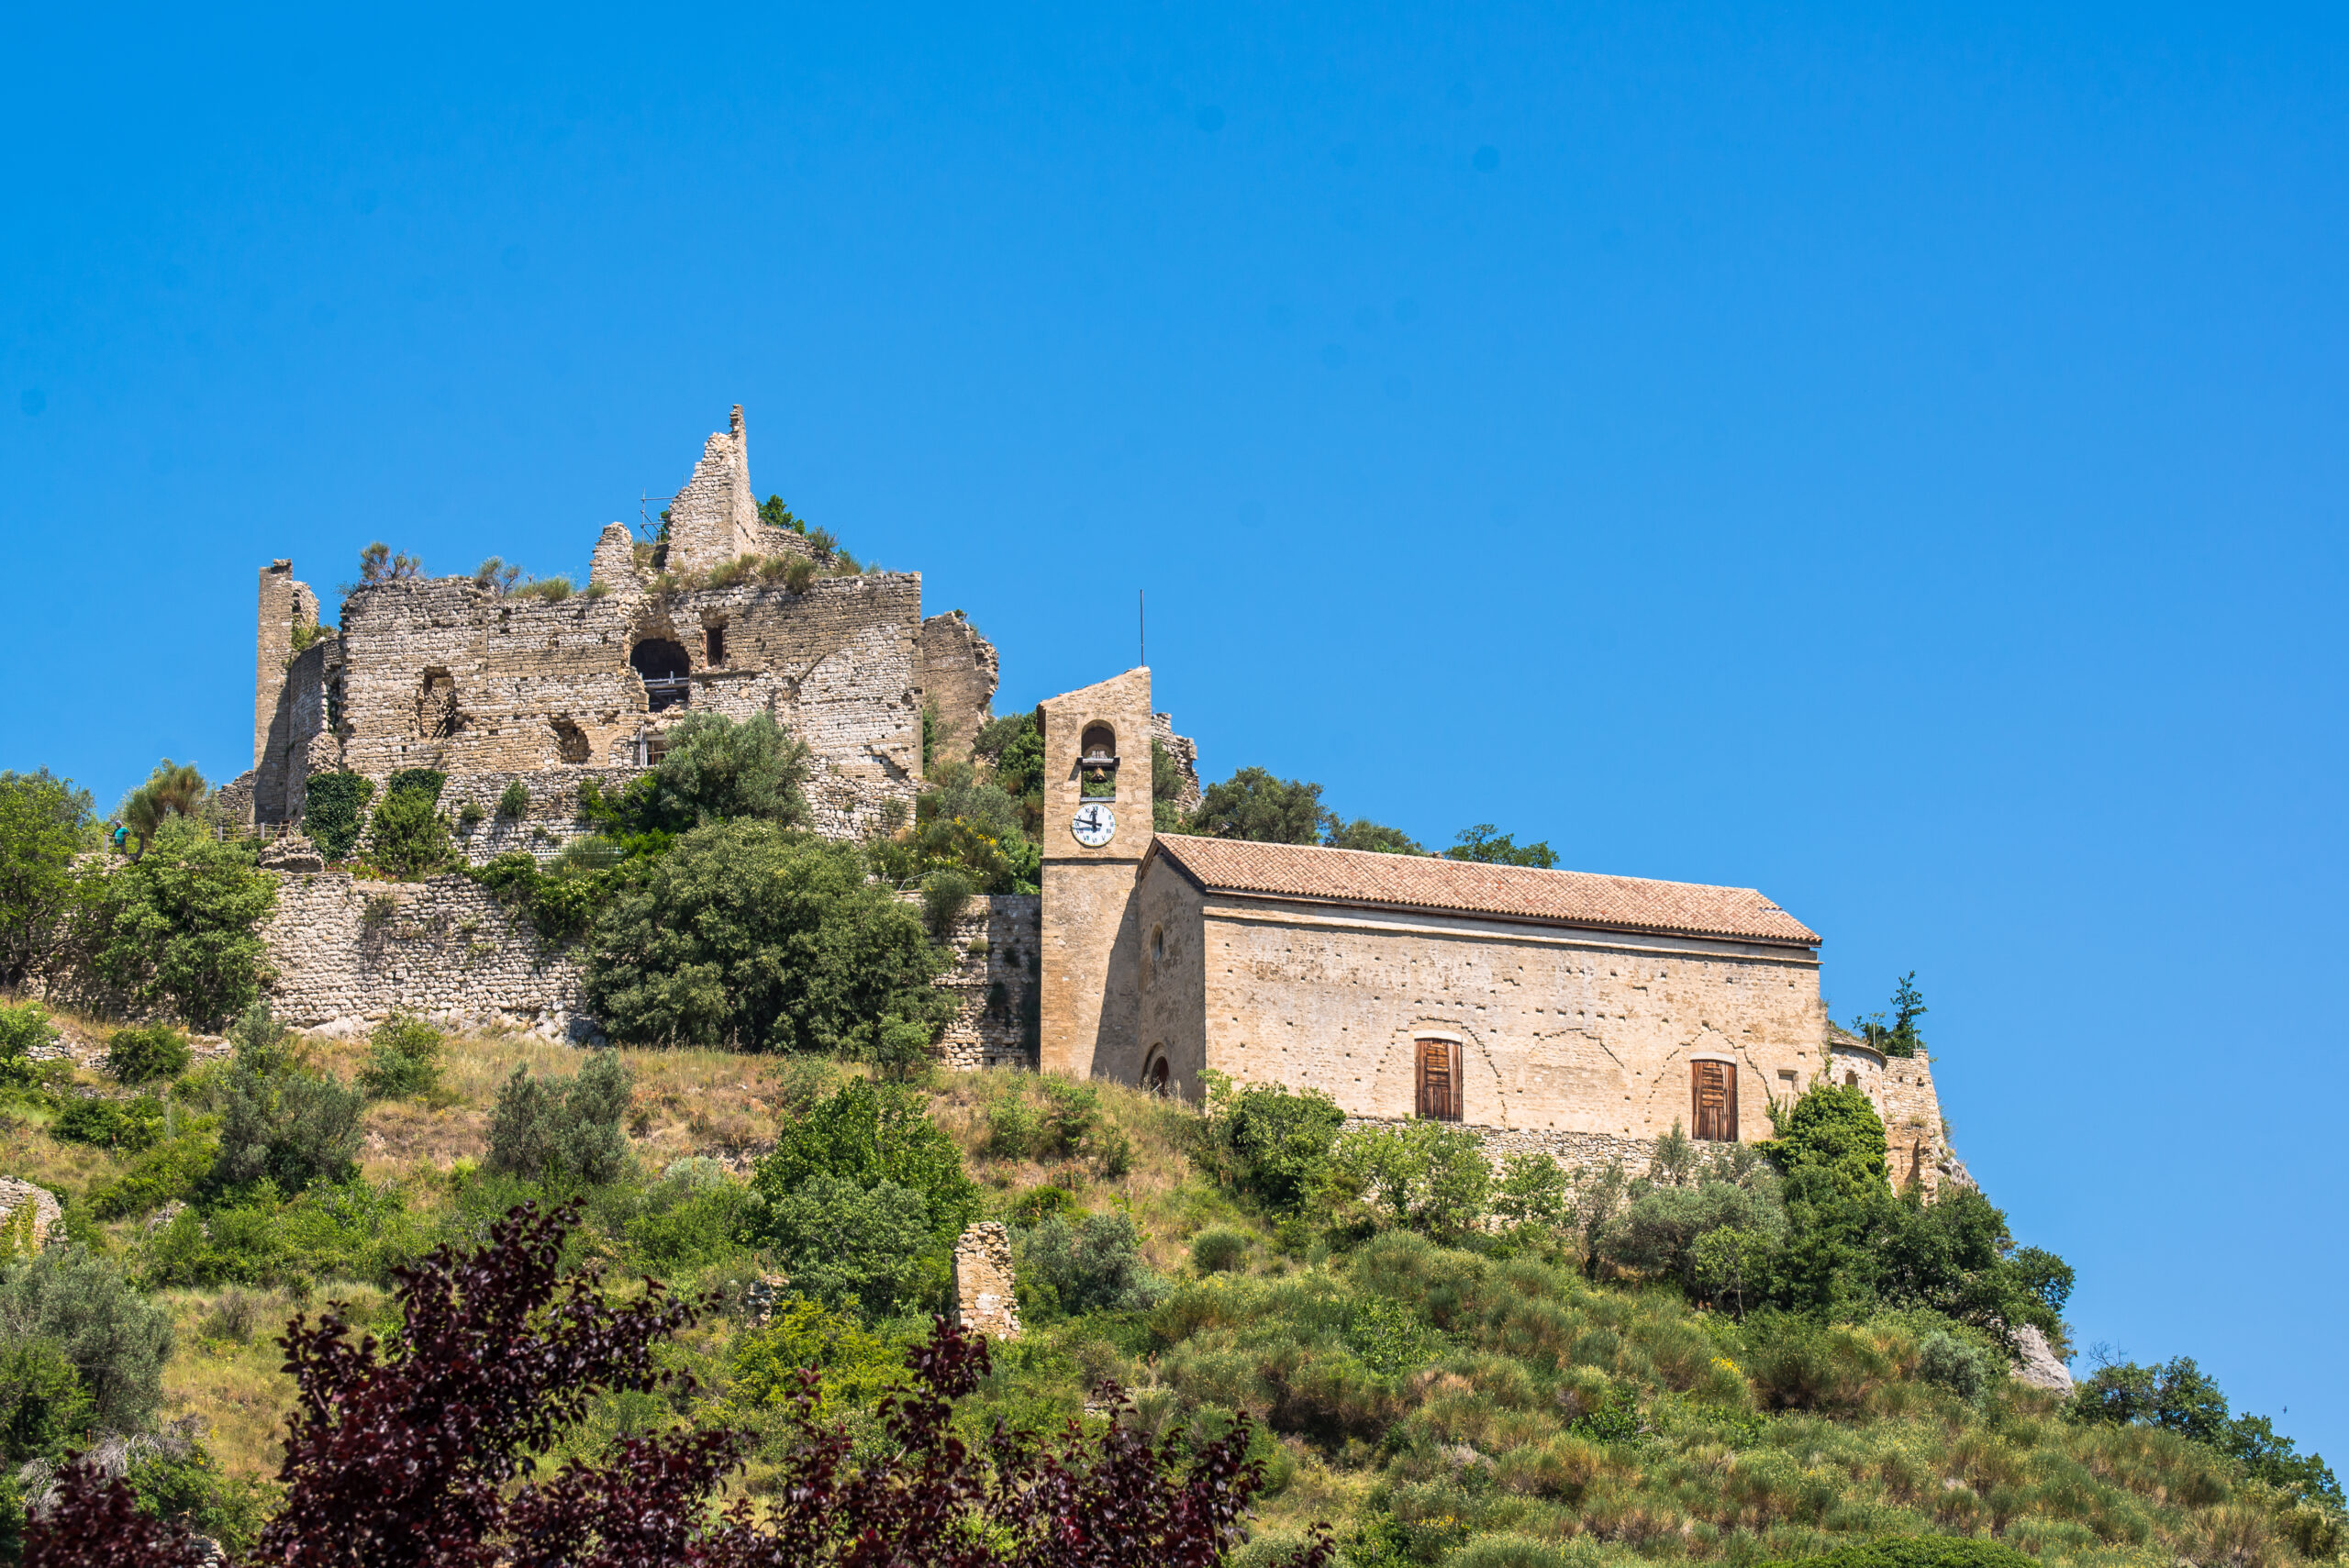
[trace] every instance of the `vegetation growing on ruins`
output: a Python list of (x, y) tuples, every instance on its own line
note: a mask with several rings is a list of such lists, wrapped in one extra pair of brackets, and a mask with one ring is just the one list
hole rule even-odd
[[(1345, 1132), (1334, 1105), (1314, 1095), (1218, 1084), (1204, 1114), (1112, 1086), (1000, 1073), (878, 1083), (862, 1066), (816, 1055), (736, 1057), (685, 1049), (591, 1055), (507, 1035), (441, 1041), (443, 1094), (368, 1101), (350, 1155), (356, 1171), (233, 1184), (181, 1151), (219, 1143), (224, 1081), (239, 1071), (297, 1073), (363, 1100), (384, 1041), (290, 1040), (258, 1021), (239, 1025), (237, 1061), (197, 1067), (166, 1090), (171, 1129), (145, 1153), (58, 1142), (38, 1118), (0, 1131), (8, 1168), (63, 1194), (68, 1240), (0, 1271), (0, 1441), (12, 1466), (85, 1444), (100, 1392), (138, 1429), (197, 1410), (210, 1430), (171, 1471), (133, 1471), (134, 1493), (245, 1550), (266, 1521), (304, 1518), (308, 1459), (277, 1481), (291, 1385), (269, 1340), (280, 1319), (330, 1300), (353, 1335), (417, 1324), (408, 1273), (443, 1241), (463, 1261), (517, 1202), (573, 1203), (563, 1230), (523, 1248), (542, 1283), (598, 1262), (607, 1313), (714, 1297), (650, 1362), (697, 1381), (647, 1389), (583, 1379), (537, 1451), (556, 1466), (717, 1445), (740, 1464), (710, 1476), (765, 1529), (805, 1473), (799, 1391), (855, 1456), (898, 1453), (878, 1401), (917, 1386), (951, 1236), (974, 1216), (1011, 1227), (1026, 1333), (952, 1402), (952, 1429), (985, 1465), (993, 1422), (1048, 1433), (1073, 1420), (1097, 1458), (1107, 1426), (1093, 1387), (1107, 1376), (1130, 1392), (1123, 1429), (1161, 1445), (1174, 1479), (1219, 1436), (1264, 1468), (1248, 1565), (1309, 1543), (1319, 1521), (1358, 1568), (1792, 1561), (1835, 1548), (1859, 1568), (1932, 1568), (2034, 1560), (2117, 1567), (2177, 1560), (2273, 1568), (2337, 1557), (2343, 1516), (2331, 1472), (2228, 1404), (2189, 1362), (2099, 1371), (2071, 1401), (2006, 1378), (2005, 1329), (2061, 1309), (2061, 1265), (2012, 1245), (1995, 1207), (1959, 1191), (1929, 1207), (1893, 1194), (1862, 1097), (1824, 1085), (1788, 1107), (1766, 1152), (1666, 1140), (1649, 1169), (1565, 1174), (1521, 1155), (1492, 1171), (1456, 1128)], [(1879, 1257), (1818, 1263), (1854, 1233)], [(84, 1073), (78, 1088), (129, 1103), (131, 1093)], [(173, 1200), (191, 1207), (158, 1227), (146, 1217)]]

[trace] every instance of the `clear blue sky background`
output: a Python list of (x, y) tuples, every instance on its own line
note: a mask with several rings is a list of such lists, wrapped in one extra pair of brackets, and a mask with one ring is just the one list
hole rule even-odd
[(14, 6), (0, 26), (12, 82), (0, 108), (0, 515), (12, 608), (0, 766), (52, 765), (111, 801), (166, 753), (225, 780), (248, 765), (254, 572), (274, 555), (328, 594), (374, 538), (456, 573), (495, 551), (540, 573), (582, 572), (597, 527), (675, 487), (732, 402), (747, 407), (753, 483), (974, 617), (1003, 650), (1005, 711), (1132, 663), (1134, 592), (1148, 588), (1157, 693), (1217, 773), (1260, 762), (1435, 843), (1480, 819), (1553, 842), (1570, 867), (1760, 886), (1820, 930), (1837, 1017), (1874, 1008), (1913, 966), (1957, 1144), (2022, 1236), (2076, 1262), (2079, 1340), (2203, 1361), (2238, 1401), (2348, 1462), (2343, 1001), (2344, 37), (2337, 7), (1376, 6), (1322, 6), (664, 12), (299, 9), (234, 22), (169, 10)]

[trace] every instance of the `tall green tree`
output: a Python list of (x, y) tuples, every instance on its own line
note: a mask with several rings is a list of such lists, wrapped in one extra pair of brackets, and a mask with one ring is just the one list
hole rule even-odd
[(1495, 824), (1480, 823), (1463, 829), (1456, 835), (1453, 846), (1444, 851), (1445, 857), (1461, 861), (1542, 868), (1555, 868), (1558, 857), (1545, 840), (1520, 846), (1511, 835), (1499, 833)]
[(34, 773), (0, 772), (0, 985), (14, 989), (44, 964), (61, 940), (77, 890), (72, 864), (75, 855), (98, 844), (90, 795), (43, 769)]
[(172, 1009), (189, 1023), (210, 1028), (239, 1014), (257, 998), (267, 969), (261, 927), (275, 907), (277, 881), (254, 867), (250, 850), (238, 843), (217, 842), (189, 823), (165, 825), (147, 854), (134, 863), (88, 873), (75, 933), (96, 978), (139, 1006)]
[(1209, 837), (1308, 846), (1319, 842), (1330, 817), (1321, 801), (1322, 786), (1317, 783), (1279, 779), (1262, 767), (1240, 769), (1230, 778), (1207, 787), (1191, 822), (1192, 830)]
[(862, 851), (751, 819), (706, 825), (682, 836), (669, 852), (635, 873), (595, 932), (587, 978), (591, 1005), (616, 1038), (629, 1040), (872, 1055), (885, 1043), (885, 1030), (918, 1029), (934, 1044), (952, 1014), (953, 1000), (930, 985), (947, 960), (931, 943), (918, 913), (867, 880)]

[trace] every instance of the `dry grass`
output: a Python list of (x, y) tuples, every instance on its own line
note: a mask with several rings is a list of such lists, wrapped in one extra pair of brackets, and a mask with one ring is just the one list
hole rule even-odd
[(1120, 1130), (1130, 1142), (1130, 1165), (1124, 1174), (1112, 1177), (1086, 1160), (1041, 1161), (990, 1151), (989, 1111), (1008, 1096), (1041, 1097), (1044, 1081), (1037, 1074), (1011, 1069), (942, 1075), (932, 1100), (932, 1118), (957, 1142), (972, 1177), (1006, 1202), (1032, 1188), (1048, 1184), (1062, 1187), (1089, 1210), (1128, 1212), (1142, 1233), (1144, 1251), (1153, 1268), (1171, 1273), (1184, 1266), (1191, 1237), (1209, 1224), (1244, 1222), (1229, 1198), (1194, 1172), (1186, 1151), (1198, 1122), (1195, 1112), (1183, 1106), (1131, 1087), (1094, 1082), (1103, 1123)]
[[(772, 1146), (781, 1121), (790, 1079), (805, 1064), (715, 1051), (623, 1049), (619, 1054), (635, 1081), (629, 1128), (640, 1156), (655, 1171), (685, 1155), (710, 1155), (744, 1162)], [(575, 1047), (516, 1033), (486, 1033), (452, 1038), (444, 1049), (442, 1090), (429, 1099), (376, 1104), (366, 1115), (362, 1168), (372, 1179), (429, 1168), (444, 1172), (459, 1158), (480, 1159), (485, 1152), (489, 1115), (500, 1084), (519, 1066), (535, 1075), (571, 1075), (580, 1069), (585, 1055)], [(367, 1058), (367, 1043), (357, 1040), (314, 1043), (313, 1060), (349, 1079)]]

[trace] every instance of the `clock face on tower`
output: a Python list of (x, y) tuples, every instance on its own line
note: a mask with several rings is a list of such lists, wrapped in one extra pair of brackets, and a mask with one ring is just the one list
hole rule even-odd
[(1088, 803), (1079, 809), (1073, 819), (1071, 827), (1072, 834), (1080, 844), (1089, 848), (1098, 848), (1109, 842), (1115, 832), (1116, 825), (1114, 816), (1109, 806), (1097, 803)]

